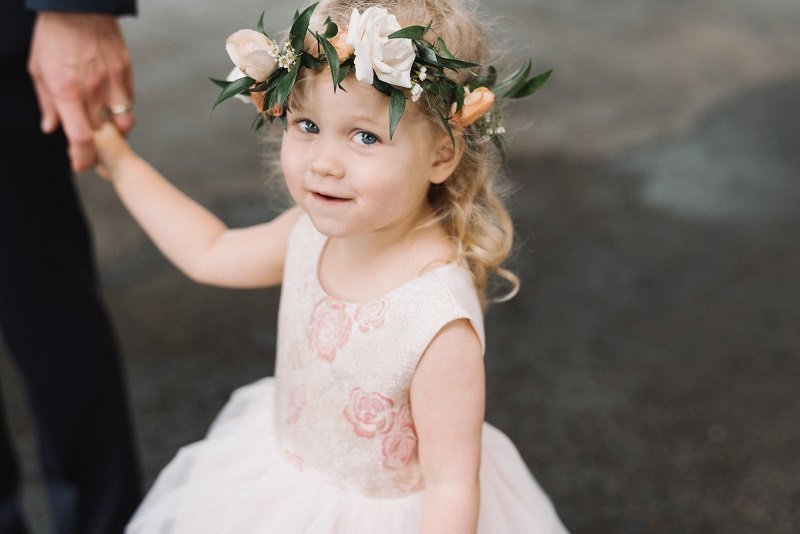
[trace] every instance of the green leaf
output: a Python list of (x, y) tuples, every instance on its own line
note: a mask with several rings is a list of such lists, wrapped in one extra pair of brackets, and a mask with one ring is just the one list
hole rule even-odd
[(264, 28), (264, 24), (263, 21), (264, 17), (264, 13), (263, 11), (258, 21), (257, 30), (260, 32), (264, 35), (269, 39), (269, 37)]
[(433, 108), (435, 112), (449, 136), (453, 147), (455, 147), (455, 141), (451, 126), (447, 117), (444, 116), (441, 111), (437, 108)]
[(514, 99), (526, 97), (537, 91), (549, 78), (552, 73), (552, 69), (542, 73), (527, 81), (513, 91), (509, 91), (505, 96)]
[(222, 80), (209, 77), (209, 80), (216, 85), (221, 88), (224, 89), (232, 82), (226, 80)]
[(348, 92), (341, 84), (346, 77), (349, 73), (351, 69), (352, 61), (345, 61), (339, 68), (339, 74), (337, 82), (338, 87), (343, 91)]
[(455, 59), (455, 58), (446, 46), (445, 42), (441, 37), (437, 37), (436, 42), (434, 48), (437, 53), (443, 57), (451, 59)]
[(304, 40), (309, 27), (310, 19), (314, 10), (317, 6), (319, 2), (317, 2), (308, 7), (300, 14), (296, 17), (290, 30), (290, 41), (292, 48), (296, 51), (302, 51)]
[(403, 38), (415, 40), (420, 40), (424, 39), (424, 34), (428, 31), (429, 27), (425, 27), (416, 25), (418, 26), (410, 26), (394, 32), (388, 36), (388, 39), (398, 39)]
[(212, 109), (216, 108), (220, 103), (239, 94), (249, 92), (250, 87), (254, 84), (255, 80), (246, 76), (232, 82), (224, 88), (214, 103)]
[(251, 128), (257, 131), (263, 126), (265, 119), (264, 115), (262, 113), (258, 113), (254, 119), (252, 125), (251, 123)]
[(302, 52), (299, 60), (303, 67), (311, 69), (317, 69), (324, 65), (322, 61), (316, 58), (310, 53)]
[(403, 92), (397, 89), (392, 88), (390, 99), (390, 140), (391, 140), (405, 109), (406, 102)]
[(394, 89), (392, 86), (387, 83), (382, 81), (376, 76), (374, 76), (372, 85), (378, 90), (384, 94), (390, 97)]
[(429, 65), (434, 66), (438, 66), (438, 61), (437, 56), (435, 52), (432, 48), (427, 42), (420, 40), (415, 40), (414, 42), (416, 45), (417, 51), (417, 55), (420, 61)]
[(514, 90), (514, 88), (524, 84), (529, 74), (532, 67), (532, 63), (530, 59), (526, 65), (522, 66), (509, 77), (494, 87), (493, 92), (499, 96), (504, 96)]
[(489, 65), (487, 75), (479, 77), (472, 81), (469, 86), (470, 91), (474, 91), (477, 87), (486, 87), (492, 89), (496, 83), (497, 79), (497, 71), (495, 67)]
[(459, 84), (456, 88), (456, 101), (457, 105), (456, 112), (460, 112), (464, 104), (465, 94), (464, 87)]
[(326, 39), (322, 37), (317, 32), (316, 36), (317, 40), (322, 46), (331, 71), (333, 86), (335, 92), (340, 82), (339, 75), (339, 58), (335, 47)]
[(339, 33), (339, 29), (337, 24), (335, 23), (328, 17), (325, 22), (326, 28), (325, 32), (321, 35), (327, 39), (330, 39), (334, 37)]
[[(291, 69), (287, 71), (276, 85), (274, 91), (274, 101), (271, 97), (271, 104), (276, 104), (280, 107), (284, 107), (289, 94), (294, 86), (300, 66), (300, 61), (294, 63)], [(273, 109), (271, 105), (269, 109)]]
[(463, 69), (475, 67), (479, 67), (480, 64), (449, 58), (436, 54), (437, 62), (441, 67), (449, 68), (454, 70), (459, 69)]

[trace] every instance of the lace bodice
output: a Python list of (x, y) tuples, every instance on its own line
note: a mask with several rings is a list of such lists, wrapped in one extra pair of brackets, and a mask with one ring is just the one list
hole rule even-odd
[(417, 455), (417, 439), (409, 402), (409, 387), (420, 358), (437, 332), (450, 321), (468, 318), (483, 342), (482, 315), (477, 295), (468, 272), (457, 264), (449, 264), (430, 270), (370, 302), (352, 303), (333, 298), (321, 287), (318, 277), (318, 261), (326, 240), (305, 216), (298, 221), (290, 237), (284, 274), (279, 317), (276, 374), (277, 389), (275, 422), (284, 455), (300, 469), (311, 472), (356, 492), (375, 497), (397, 497), (419, 491), (423, 486)]

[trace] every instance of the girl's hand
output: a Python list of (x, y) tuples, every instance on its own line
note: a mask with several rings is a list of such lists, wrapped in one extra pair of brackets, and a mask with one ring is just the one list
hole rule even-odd
[(113, 182), (118, 174), (118, 171), (122, 162), (135, 156), (127, 142), (112, 123), (106, 121), (99, 129), (94, 131), (94, 143), (97, 150), (98, 160), (96, 171), (103, 177)]

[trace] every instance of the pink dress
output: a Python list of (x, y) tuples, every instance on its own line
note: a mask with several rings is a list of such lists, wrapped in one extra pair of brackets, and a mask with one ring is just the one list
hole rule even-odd
[[(333, 298), (321, 287), (317, 275), (318, 260), (326, 240), (304, 216), (291, 232), (280, 303), (276, 374), (236, 390), (211, 427), (205, 439), (182, 448), (161, 474), (127, 527), (126, 534), (301, 534), (376, 534), (419, 532), (424, 484), (417, 456), (417, 439), (409, 402), (409, 387), (421, 354), (440, 329), (453, 320), (467, 318), (483, 341), (483, 323), (478, 298), (467, 270), (452, 263), (433, 269), (368, 303), (352, 303)], [(493, 427), (484, 423), (482, 442), (480, 534), (566, 533), (549, 500), (533, 478), (509, 438)]]

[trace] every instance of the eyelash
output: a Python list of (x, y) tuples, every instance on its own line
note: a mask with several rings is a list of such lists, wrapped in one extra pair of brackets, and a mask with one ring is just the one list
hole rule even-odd
[[(319, 133), (319, 128), (311, 121), (307, 119), (298, 119), (297, 124), (303, 133)], [(307, 125), (316, 129), (316, 131), (312, 132), (307, 129), (304, 125)]]
[[(356, 138), (361, 137), (361, 144), (368, 146), (379, 143), (381, 141), (378, 136), (367, 131), (358, 131), (355, 135)], [(315, 134), (319, 133), (319, 127), (311, 121), (307, 119), (299, 119), (296, 123), (303, 133)], [(363, 142), (365, 137), (375, 140), (371, 143)], [(316, 131), (309, 131), (313, 128)]]
[(379, 143), (381, 139), (377, 136), (369, 132), (365, 131), (360, 131), (355, 134), (356, 138), (357, 137), (361, 136), (363, 142), (363, 137), (368, 137), (374, 139), (374, 142), (370, 143), (361, 143), (363, 144), (367, 146), (368, 146)]

